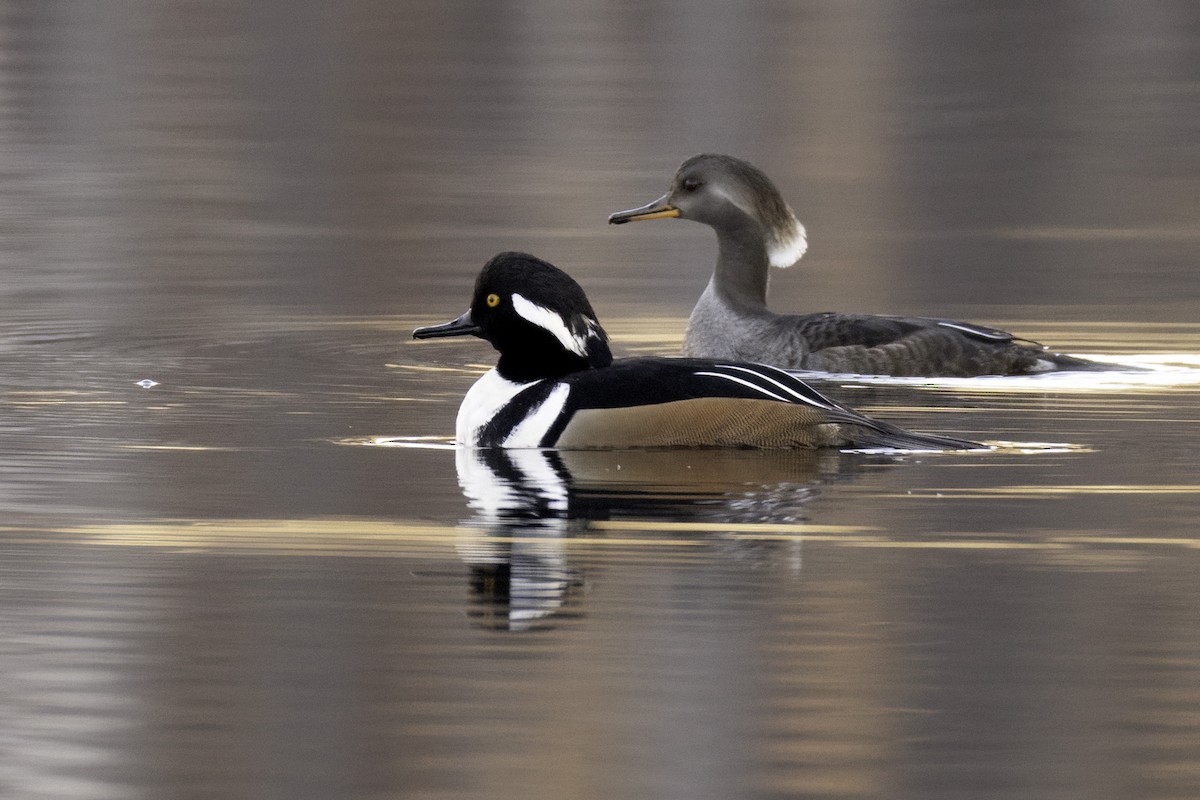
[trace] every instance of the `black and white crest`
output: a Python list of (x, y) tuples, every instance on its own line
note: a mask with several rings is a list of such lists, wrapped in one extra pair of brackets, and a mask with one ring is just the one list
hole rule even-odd
[(519, 381), (561, 376), (580, 370), (606, 366), (613, 361), (606, 336), (582, 288), (568, 275), (547, 262), (525, 253), (505, 252), (494, 257), (484, 268), (477, 281), (470, 314), (484, 335), (502, 355), (497, 369), (509, 380)]

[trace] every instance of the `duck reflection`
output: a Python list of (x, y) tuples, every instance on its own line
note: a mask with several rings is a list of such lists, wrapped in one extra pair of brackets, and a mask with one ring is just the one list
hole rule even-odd
[[(807, 522), (805, 508), (826, 484), (859, 475), (866, 469), (890, 463), (887, 458), (826, 451), (731, 451), (727, 450), (575, 451), (458, 448), (455, 455), (459, 484), (474, 515), (463, 527), (471, 531), (458, 542), (459, 553), (470, 568), (474, 618), (485, 626), (518, 630), (547, 626), (549, 617), (567, 618), (584, 584), (582, 570), (568, 563), (568, 541), (602, 534), (597, 523), (617, 521), (635, 531), (641, 521), (650, 532), (657, 522), (702, 522), (712, 526), (713, 542), (740, 560), (783, 560), (798, 571), (800, 542), (720, 537), (721, 524)], [(670, 536), (675, 534), (658, 530), (650, 535)]]
[(483, 530), (487, 535), (461, 538), (457, 549), (471, 571), (471, 587), (477, 601), (472, 616), (487, 626), (523, 630), (562, 609), (570, 590), (581, 583), (567, 567), (565, 541), (574, 530), (583, 528), (587, 520), (573, 518), (569, 513), (569, 476), (554, 451), (458, 448), (455, 458), (459, 483), (475, 516), (466, 526)]

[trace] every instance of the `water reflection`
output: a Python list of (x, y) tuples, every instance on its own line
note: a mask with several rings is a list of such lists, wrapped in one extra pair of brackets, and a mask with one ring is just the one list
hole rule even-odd
[(455, 458), (459, 482), (476, 517), (465, 524), (486, 534), (462, 536), (456, 548), (471, 571), (471, 587), (479, 602), (473, 616), (487, 625), (522, 631), (562, 608), (569, 588), (580, 585), (568, 569), (564, 538), (585, 528), (586, 519), (573, 519), (569, 513), (569, 474), (555, 451), (458, 448)]
[[(517, 476), (542, 516), (495, 520), (464, 505), (449, 451), (330, 445), (373, 435), (444, 436), (484, 354), (476, 346), (410, 351), (406, 332), (455, 310), (485, 255), (515, 246), (571, 266), (625, 353), (671, 354), (712, 266), (712, 242), (680, 224), (620, 236), (603, 218), (694, 151), (731, 151), (771, 169), (810, 230), (814, 249), (803, 270), (776, 276), (771, 299), (776, 308), (938, 314), (994, 324), (1075, 351), (1199, 367), (1197, 12), (1189, 3), (1132, 4), (538, 3), (133, 3), (83, 3), (10, 2), (0, 16), (0, 270), (0, 357), (0, 517), (0, 796), (44, 800), (179, 797), (732, 798), (1200, 797), (1200, 660), (1196, 389), (1165, 370), (1100, 386), (1037, 380), (957, 386), (851, 385), (839, 397), (899, 424), (984, 438), (1086, 444), (1089, 452), (929, 459), (895, 468), (858, 457), (741, 454), (566, 460), (565, 499)], [(463, 557), (508, 565), (507, 589), (482, 569), (473, 625), (462, 619), (470, 579)], [(546, 635), (508, 635), (514, 582), (521, 609)], [(818, 522), (864, 532), (810, 533)]]
[(868, 457), (834, 452), (620, 451), (567, 451), (457, 448), (456, 463), (459, 484), (475, 516), (464, 523), (456, 548), (471, 572), (470, 585), (477, 601), (472, 616), (486, 626), (522, 630), (545, 625), (549, 616), (561, 617), (584, 582), (582, 566), (570, 564), (568, 541), (632, 530), (667, 541), (686, 533), (690, 545), (709, 535), (740, 560), (781, 561), (800, 571), (800, 537), (721, 536), (767, 520), (771, 528), (792, 527), (807, 520), (806, 508), (825, 483), (849, 478), (869, 466), (882, 466), (888, 457)]

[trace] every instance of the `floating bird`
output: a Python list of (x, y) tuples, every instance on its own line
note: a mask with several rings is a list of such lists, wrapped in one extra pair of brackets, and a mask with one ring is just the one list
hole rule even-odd
[(941, 318), (841, 314), (829, 312), (794, 315), (775, 314), (766, 307), (769, 267), (789, 267), (807, 251), (806, 231), (766, 174), (747, 162), (726, 155), (703, 154), (688, 159), (680, 166), (666, 195), (645, 206), (609, 215), (610, 224), (665, 218), (690, 219), (713, 227), (718, 237), (718, 260), (711, 279), (689, 318), (683, 349), (684, 356), (750, 360), (785, 368), (844, 373), (922, 376), (1020, 375), (1060, 370), (1094, 370), (1111, 368), (1098, 363), (1048, 351), (1042, 345), (994, 328)]
[(456, 425), (456, 442), (473, 447), (608, 449), (673, 447), (838, 448), (926, 450), (969, 449), (981, 446), (958, 439), (909, 432), (865, 416), (826, 397), (784, 370), (730, 359), (687, 359), (654, 357), (613, 360), (606, 335), (580, 285), (556, 267), (527, 253), (503, 252), (490, 259), (478, 277), (469, 310), (451, 322), (414, 330), (416, 339), (471, 335), (488, 340), (499, 353), (498, 363), (469, 389), (459, 409)]

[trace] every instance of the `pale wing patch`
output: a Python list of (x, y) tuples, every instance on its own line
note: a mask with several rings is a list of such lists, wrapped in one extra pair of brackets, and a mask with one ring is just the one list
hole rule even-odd
[[(555, 337), (567, 350), (580, 356), (587, 356), (587, 335), (580, 336), (573, 333), (561, 315), (545, 307), (528, 300), (515, 292), (512, 296), (513, 308), (523, 319), (545, 330)], [(588, 320), (589, 333), (594, 332), (595, 321)]]

